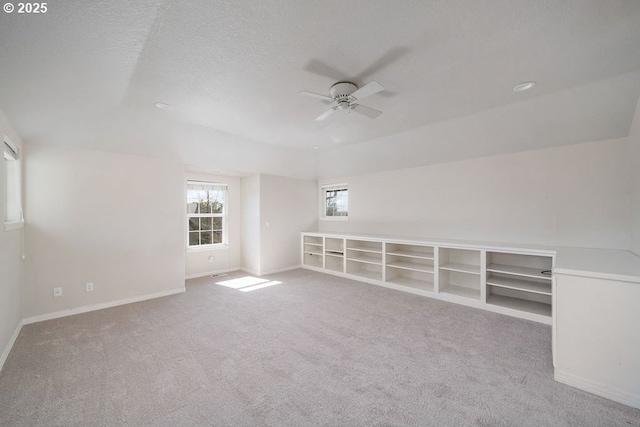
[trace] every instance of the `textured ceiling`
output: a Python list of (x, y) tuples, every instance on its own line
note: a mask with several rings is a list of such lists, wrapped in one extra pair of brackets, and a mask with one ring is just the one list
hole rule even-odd
[[(626, 136), (640, 91), (640, 2), (635, 0), (387, 1), (327, 1), (273, 0), (251, 1), (99, 1), (61, 0), (50, 3), (46, 15), (0, 14), (0, 106), (26, 141), (175, 157), (185, 163), (212, 170), (246, 173), (264, 172), (303, 177), (332, 176), (410, 166)], [(387, 89), (362, 103), (384, 113), (374, 120), (355, 114), (335, 114), (323, 123), (312, 120), (328, 108), (322, 101), (298, 95), (301, 90), (324, 93), (338, 80), (349, 80), (361, 86), (374, 79)], [(526, 79), (539, 82), (532, 91), (516, 94), (510, 89)], [(168, 102), (173, 108), (164, 112), (153, 107), (154, 101)]]

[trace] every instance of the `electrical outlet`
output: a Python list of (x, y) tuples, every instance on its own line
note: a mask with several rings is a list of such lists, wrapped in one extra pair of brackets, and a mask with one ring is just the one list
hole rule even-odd
[(58, 297), (62, 296), (62, 288), (60, 287), (58, 287), (53, 289), (53, 295), (54, 297)]
[(86, 292), (92, 292), (94, 289), (94, 284), (90, 282), (91, 283), (86, 283)]
[(214, 256), (212, 255), (211, 254), (208, 258), (208, 262), (211, 263), (213, 263), (214, 259)]

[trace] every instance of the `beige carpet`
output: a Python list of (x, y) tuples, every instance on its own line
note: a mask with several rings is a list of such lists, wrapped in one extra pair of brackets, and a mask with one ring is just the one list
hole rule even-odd
[(259, 283), (246, 280), (222, 286), (214, 283), (245, 277), (245, 273), (187, 281), (187, 293), (26, 326), (24, 327), (0, 375), (0, 426), (304, 426), (312, 425), (335, 426), (464, 426), (640, 426), (639, 411), (552, 381), (551, 330), (548, 326), (304, 270), (297, 270), (268, 277), (274, 282)]

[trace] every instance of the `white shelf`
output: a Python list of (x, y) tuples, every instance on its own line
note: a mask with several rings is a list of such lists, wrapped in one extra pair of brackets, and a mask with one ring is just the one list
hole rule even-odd
[(371, 253), (382, 254), (382, 251), (380, 250), (368, 248), (358, 247), (349, 247), (346, 249), (353, 251), (357, 251), (367, 253)]
[(433, 292), (434, 288), (433, 282), (423, 281), (399, 276), (391, 280), (387, 280), (387, 282), (395, 284)]
[(311, 246), (316, 246), (320, 247), (324, 246), (320, 243), (314, 243), (306, 242), (303, 244)]
[(394, 250), (387, 252), (387, 255), (415, 258), (418, 259), (431, 260), (435, 259), (433, 254), (424, 253), (416, 251), (404, 250)]
[(480, 290), (478, 289), (469, 288), (450, 284), (440, 289), (440, 293), (445, 293), (449, 294), (463, 297), (467, 298), (480, 299)]
[(519, 290), (545, 295), (552, 295), (551, 283), (544, 283), (536, 282), (513, 278), (501, 277), (494, 277), (487, 277), (487, 285)]
[(487, 268), (487, 272), (492, 272), (501, 273), (533, 278), (551, 280), (551, 274), (542, 274), (542, 271), (550, 270), (552, 269), (543, 269), (510, 265), (494, 264), (490, 264)]
[(309, 255), (322, 256), (322, 253), (310, 251), (306, 251), (305, 249), (304, 253)]
[(348, 257), (347, 260), (357, 262), (370, 264), (377, 265), (382, 265), (382, 260), (376, 257), (359, 256), (357, 257)]
[(531, 301), (499, 295), (491, 295), (487, 297), (487, 303), (490, 304), (507, 308), (518, 310), (549, 317), (551, 316), (551, 305), (543, 303)]
[(475, 274), (480, 275), (481, 271), (480, 270), (480, 266), (451, 262), (453, 263), (447, 263), (440, 266), (440, 269), (465, 273)]
[(426, 264), (421, 264), (413, 262), (395, 261), (396, 262), (387, 263), (386, 266), (389, 267), (408, 270), (415, 271), (433, 273), (434, 271), (434, 267)]

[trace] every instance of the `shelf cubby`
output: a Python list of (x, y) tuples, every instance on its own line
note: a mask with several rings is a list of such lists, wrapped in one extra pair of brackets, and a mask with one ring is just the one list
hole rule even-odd
[(551, 316), (551, 296), (545, 301), (536, 301), (529, 299), (527, 294), (523, 293), (519, 295), (513, 296), (498, 294), (494, 293), (494, 290), (501, 289), (488, 286), (487, 304), (503, 307), (549, 317)]
[(428, 272), (395, 268), (387, 265), (386, 270), (386, 282), (432, 292), (434, 291), (434, 276), (433, 272)]
[(305, 235), (302, 242), (303, 244), (303, 265), (319, 268), (323, 268), (323, 238), (320, 236), (311, 236)]
[(439, 292), (462, 297), (476, 299), (480, 300), (481, 296), (481, 292), (480, 288), (481, 284), (479, 275), (466, 273), (458, 271), (440, 269), (439, 276)]
[(477, 250), (462, 249), (454, 248), (441, 248), (439, 250), (439, 292), (462, 297), (476, 299), (481, 299), (481, 268), (480, 264), (481, 256), (481, 252)]
[(452, 248), (440, 248), (439, 255), (439, 268), (443, 270), (479, 275), (481, 274), (480, 261), (480, 251), (475, 250)]
[(343, 273), (344, 271), (344, 239), (338, 238), (334, 238), (326, 237), (324, 242), (325, 268), (332, 271)]
[(324, 267), (323, 266), (323, 261), (322, 256), (323, 255), (309, 252), (304, 252), (303, 260), (303, 264), (305, 265), (320, 268)]
[(382, 263), (364, 262), (360, 260), (351, 259), (347, 258), (346, 263), (346, 273), (368, 279), (382, 281)]
[(432, 292), (434, 289), (434, 247), (428, 246), (411, 244), (387, 243), (385, 251), (386, 282)]
[(347, 260), (352, 261), (369, 264), (377, 265), (381, 266), (383, 261), (382, 256), (382, 243), (380, 242), (363, 241), (355, 240), (347, 240)]
[(344, 240), (340, 238), (331, 238), (327, 237), (325, 240), (325, 253), (335, 255), (344, 255)]
[(487, 304), (494, 305), (544, 316), (551, 316), (552, 298), (552, 279), (551, 274), (553, 266), (552, 258), (548, 256), (499, 252), (487, 252), (486, 282), (487, 288)]
[(303, 250), (305, 254), (322, 255), (323, 251), (323, 241), (322, 237), (314, 236), (304, 236), (303, 245)]

